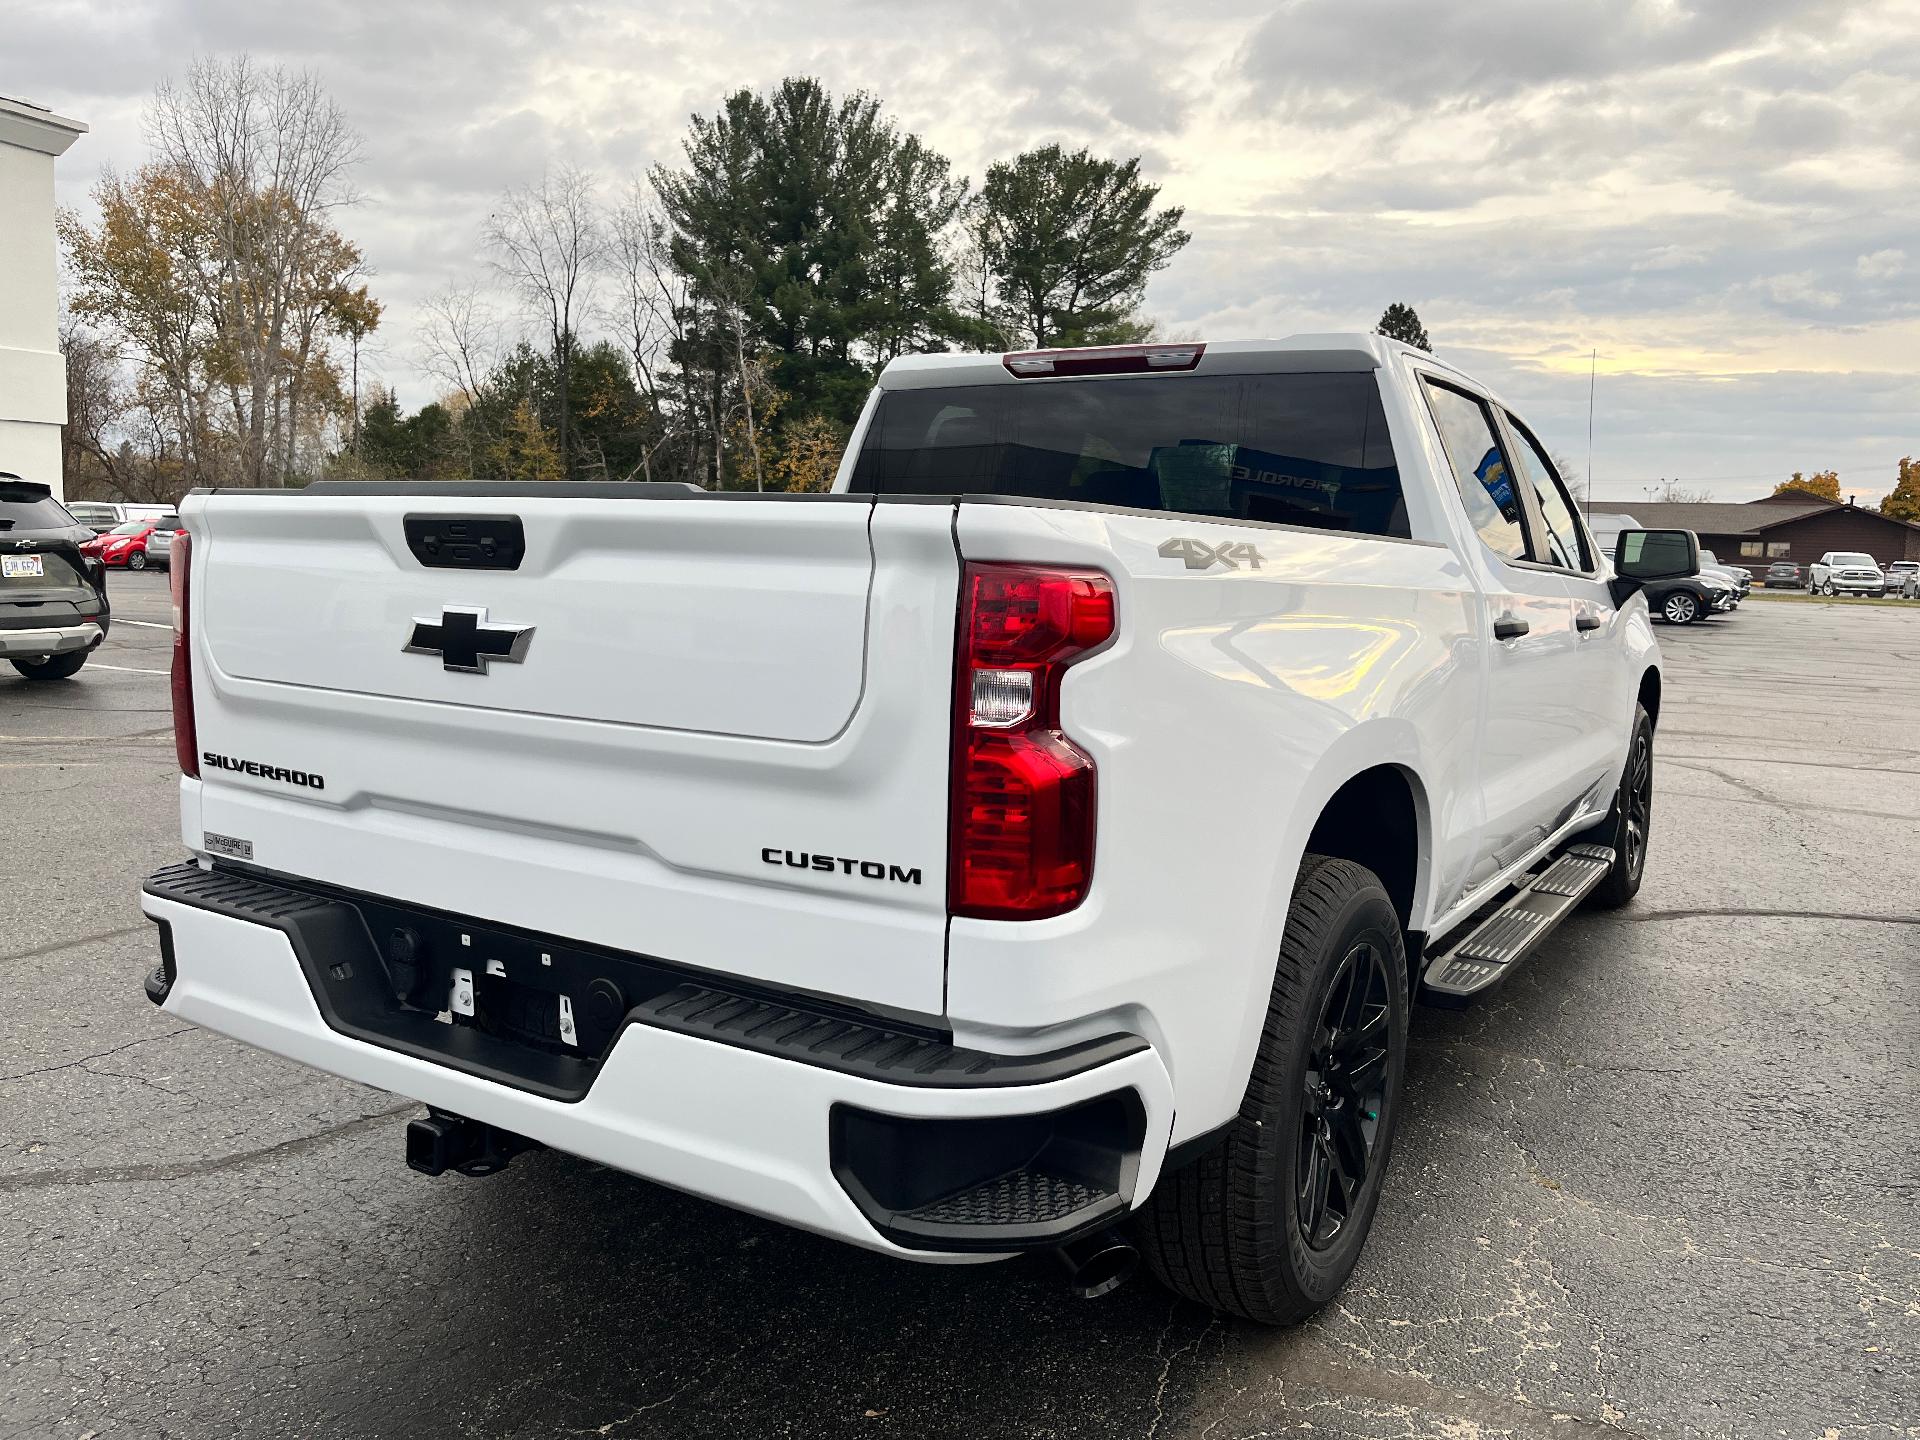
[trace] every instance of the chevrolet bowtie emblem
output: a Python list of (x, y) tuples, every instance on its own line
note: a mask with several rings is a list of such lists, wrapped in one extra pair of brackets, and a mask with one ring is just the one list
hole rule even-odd
[(484, 607), (448, 607), (438, 621), (415, 617), (410, 640), (403, 648), (403, 652), (441, 656), (445, 670), (485, 674), (490, 661), (523, 662), (534, 631), (532, 625), (488, 625)]

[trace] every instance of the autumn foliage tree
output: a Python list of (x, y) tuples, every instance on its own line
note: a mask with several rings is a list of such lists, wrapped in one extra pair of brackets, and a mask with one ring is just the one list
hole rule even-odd
[(1775, 486), (1774, 495), (1801, 492), (1838, 503), (1841, 499), (1840, 482), (1837, 472), (1829, 470), (1809, 475), (1794, 471), (1790, 479)]
[(1914, 523), (1920, 523), (1920, 464), (1911, 457), (1904, 457), (1898, 462), (1896, 483), (1892, 491), (1880, 500), (1879, 509), (1881, 514), (1889, 518)]
[(69, 310), (111, 337), (130, 366), (156, 463), (176, 467), (183, 483), (285, 484), (320, 447), (322, 430), (346, 400), (334, 343), (345, 336), (361, 339), (378, 324), (379, 308), (368, 291), (363, 253), (332, 225), (331, 215), (354, 198), (346, 181), (360, 141), (312, 75), (257, 66), (245, 55), (195, 62), (181, 83), (162, 82), (145, 114), (152, 158), (126, 178), (109, 170), (96, 187), (97, 225), (67, 211), (58, 220), (70, 270)]

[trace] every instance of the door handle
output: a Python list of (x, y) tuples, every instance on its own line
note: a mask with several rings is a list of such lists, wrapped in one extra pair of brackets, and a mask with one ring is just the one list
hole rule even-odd
[(1599, 615), (1591, 612), (1582, 612), (1576, 615), (1575, 624), (1576, 629), (1581, 632), (1589, 632), (1601, 629), (1603, 622)]
[(1509, 614), (1495, 619), (1493, 626), (1493, 635), (1498, 640), (1507, 640), (1520, 638), (1528, 634), (1531, 626), (1527, 622)]

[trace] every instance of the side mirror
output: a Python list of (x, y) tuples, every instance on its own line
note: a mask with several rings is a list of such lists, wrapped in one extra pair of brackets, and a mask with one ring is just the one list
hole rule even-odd
[(1679, 578), (1698, 574), (1701, 566), (1698, 540), (1693, 532), (1682, 530), (1624, 530), (1617, 537), (1613, 565), (1620, 576), (1642, 582)]
[(1614, 555), (1615, 580), (1612, 587), (1616, 604), (1621, 603), (1644, 584), (1655, 581), (1684, 578), (1700, 573), (1699, 544), (1695, 533), (1684, 530), (1648, 530), (1632, 529), (1620, 531), (1616, 541)]

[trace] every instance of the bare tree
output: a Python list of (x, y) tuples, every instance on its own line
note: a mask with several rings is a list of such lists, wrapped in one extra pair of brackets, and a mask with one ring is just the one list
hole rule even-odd
[(691, 281), (672, 264), (670, 235), (652, 201), (651, 186), (635, 178), (608, 215), (606, 257), (613, 289), (605, 318), (617, 334), (633, 368), (635, 381), (662, 432), (642, 453), (640, 470), (651, 480), (653, 455), (676, 433), (666, 378), (673, 368), (675, 347), (685, 347), (687, 318), (692, 312)]
[(472, 282), (450, 283), (423, 301), (418, 331), (421, 368), (450, 390), (459, 394), (470, 410), (479, 396), (485, 379), (497, 362), (500, 346), (499, 323), (480, 288)]
[(545, 173), (536, 184), (509, 189), (487, 221), (484, 239), (496, 272), (540, 318), (547, 330), (558, 390), (558, 431), (563, 464), (570, 470), (574, 448), (571, 415), (572, 365), (579, 323), (590, 307), (593, 278), (603, 258), (603, 233), (591, 175), (569, 165)]
[[(208, 219), (212, 241), (197, 274), (181, 277), (207, 294), (230, 364), (226, 387), (239, 440), (242, 478), (252, 484), (284, 484), (293, 447), (278, 431), (298, 425), (298, 390), (312, 356), (292, 344), (299, 295), (316, 271), (315, 245), (335, 237), (326, 216), (356, 199), (347, 178), (360, 153), (360, 139), (313, 74), (257, 65), (243, 54), (193, 62), (180, 86), (163, 80), (147, 113), (148, 138), (158, 163), (181, 180)], [(284, 405), (278, 390), (291, 378), (294, 404)]]

